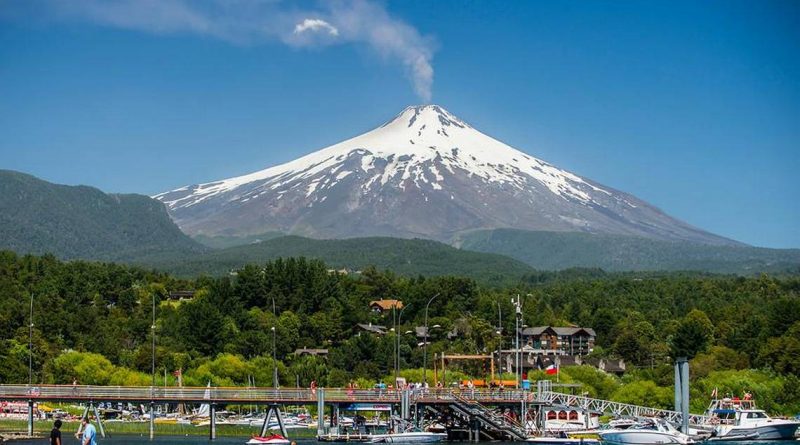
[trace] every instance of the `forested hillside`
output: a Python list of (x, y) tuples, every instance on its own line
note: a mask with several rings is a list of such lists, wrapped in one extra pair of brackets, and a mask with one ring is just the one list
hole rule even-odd
[[(307, 385), (312, 378), (326, 386), (339, 386), (358, 379), (364, 386), (392, 375), (395, 336), (358, 335), (357, 322), (392, 326), (392, 314), (376, 314), (367, 307), (371, 299), (400, 298), (406, 306), (398, 333), (423, 324), (425, 306), (430, 301), (429, 324), (442, 326), (432, 330), (429, 352), (482, 353), (508, 347), (512, 336), (510, 295), (523, 295), (523, 322), (529, 326), (574, 324), (593, 328), (598, 334), (594, 357), (615, 356), (625, 358), (629, 369), (622, 380), (587, 367), (564, 368), (561, 380), (581, 382), (591, 394), (628, 402), (670, 406), (673, 356), (692, 356), (693, 400), (702, 408), (712, 387), (733, 391), (751, 390), (768, 410), (790, 413), (800, 408), (800, 278), (617, 274), (588, 271), (532, 274), (516, 286), (486, 289), (467, 277), (404, 277), (370, 268), (356, 276), (328, 273), (329, 266), (317, 260), (283, 259), (246, 267), (227, 277), (183, 280), (137, 268), (110, 264), (58, 261), (53, 257), (20, 256), (2, 251), (0, 265), (0, 382), (27, 382), (29, 302), (32, 295), (34, 307), (33, 380), (48, 383), (149, 384), (151, 304), (156, 302), (156, 374), (183, 368), (186, 384), (201, 385), (210, 380), (216, 385), (246, 384), (248, 376), (255, 376), (257, 385), (271, 385), (272, 326), (276, 329), (277, 364), (282, 383)], [(399, 355), (404, 375), (413, 380), (421, 379), (422, 352), (414, 335), (402, 335)], [(453, 365), (452, 378), (468, 375), (484, 376), (487, 371), (480, 363)], [(304, 346), (329, 349), (328, 357), (295, 357), (291, 352)], [(194, 290), (193, 300), (170, 301), (170, 291)], [(504, 317), (502, 335), (497, 335), (498, 309)], [(534, 372), (530, 378), (545, 378)]]
[(146, 196), (131, 194), (106, 194), (95, 188), (84, 186), (68, 186), (49, 183), (26, 174), (0, 169), (0, 249), (10, 249), (21, 253), (52, 254), (65, 259), (77, 258), (107, 260), (129, 260), (146, 256), (152, 259), (167, 255), (173, 257), (202, 252), (208, 249), (184, 235), (170, 219), (161, 203)]
[(750, 275), (762, 272), (777, 273), (797, 273), (800, 269), (800, 249), (773, 249), (744, 246), (711, 245), (677, 241), (671, 242), (628, 236), (566, 232), (531, 231), (508, 229), (497, 229), (475, 232), (462, 236), (457, 243), (463, 249), (504, 255), (522, 261), (534, 268), (542, 270), (557, 270), (576, 267), (599, 268), (610, 271), (626, 271), (689, 270)]
[(194, 276), (200, 274), (223, 275), (248, 263), (261, 263), (279, 258), (298, 257), (322, 259), (330, 268), (345, 269), (351, 272), (365, 269), (371, 266), (391, 270), (398, 274), (409, 276), (422, 275), (426, 276), (459, 275), (472, 277), (484, 283), (503, 283), (514, 282), (527, 273), (532, 273), (533, 269), (520, 261), (500, 255), (460, 250), (439, 242), (430, 240), (377, 237), (336, 240), (321, 240), (292, 236), (285, 236), (251, 244), (233, 247), (187, 258), (183, 257), (164, 262), (156, 261), (148, 264), (182, 276)]

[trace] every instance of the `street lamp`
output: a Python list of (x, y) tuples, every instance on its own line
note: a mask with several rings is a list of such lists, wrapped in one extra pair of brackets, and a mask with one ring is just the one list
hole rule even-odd
[[(273, 387), (277, 389), (279, 384), (278, 381), (277, 360), (276, 357), (276, 328), (274, 324), (271, 328), (273, 339), (273, 349), (272, 353), (273, 359)], [(277, 319), (275, 301), (274, 296), (271, 296), (272, 301), (273, 323), (277, 323)]]
[[(502, 315), (500, 302), (497, 300), (495, 300), (498, 308), (498, 326), (496, 331), (500, 338), (500, 341), (498, 347), (498, 358), (500, 369), (500, 374), (502, 377), (502, 346), (503, 342), (502, 331)], [(494, 379), (494, 375), (491, 377)]]
[(155, 292), (152, 295), (152, 316), (151, 333), (152, 345), (151, 368), (152, 386), (155, 387), (155, 351), (156, 347), (155, 332), (156, 327), (155, 322)]
[(425, 321), (424, 325), (425, 329), (424, 334), (423, 349), (424, 347), (423, 356), (423, 387), (427, 382), (426, 377), (427, 355), (427, 350), (428, 328), (428, 313), (429, 307), (431, 303), (434, 299), (440, 295), (440, 293), (436, 294), (430, 298), (426, 305), (425, 312)]
[(515, 306), (516, 317), (515, 322), (515, 358), (516, 368), (515, 372), (516, 376), (516, 387), (519, 388), (521, 377), (520, 372), (521, 358), (521, 354), (519, 346), (520, 338), (520, 329), (522, 317), (522, 309), (520, 295), (517, 293), (516, 298), (512, 297), (511, 301)]
[(34, 328), (33, 319), (33, 301), (34, 297), (32, 293), (30, 296), (30, 308), (29, 331), (29, 379), (28, 386), (32, 385), (32, 346), (33, 326)]
[(271, 327), (273, 339), (273, 353), (272, 355), (274, 368), (273, 369), (273, 387), (277, 389), (278, 387), (277, 361), (276, 360), (276, 330), (275, 326)]
[[(397, 327), (401, 324), (402, 315), (405, 309), (411, 305), (409, 304), (401, 309), (395, 321), (395, 328), (394, 330), (396, 338), (396, 347), (395, 351), (396, 355), (395, 360), (395, 386), (397, 385), (397, 381), (399, 376), (400, 362), (400, 335)], [(393, 309), (393, 312), (396, 307), (396, 303)]]

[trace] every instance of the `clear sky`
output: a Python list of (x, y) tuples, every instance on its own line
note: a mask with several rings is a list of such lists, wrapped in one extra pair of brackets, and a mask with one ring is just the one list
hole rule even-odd
[(93, 185), (107, 192), (155, 193), (186, 185), (244, 174), (286, 161), (363, 132), (395, 116), (404, 106), (434, 101), (489, 135), (567, 170), (640, 197), (672, 215), (714, 233), (759, 246), (800, 248), (800, 3), (796, 1), (489, 1), (297, 2), (229, 0), (0, 0), (0, 168), (20, 170), (57, 183)]

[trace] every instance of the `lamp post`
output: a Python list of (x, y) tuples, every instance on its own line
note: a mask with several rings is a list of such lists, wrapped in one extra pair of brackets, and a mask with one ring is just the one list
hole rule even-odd
[(520, 367), (521, 363), (521, 355), (519, 346), (520, 338), (520, 329), (522, 317), (522, 309), (520, 296), (518, 293), (514, 299), (512, 296), (512, 302), (515, 306), (516, 317), (515, 318), (515, 358), (516, 368), (515, 372), (516, 378), (516, 387), (519, 388), (521, 383)]
[(155, 331), (156, 327), (155, 322), (155, 292), (152, 295), (152, 317), (151, 332), (152, 346), (151, 365), (151, 369), (152, 385), (154, 388), (156, 384), (155, 381), (155, 347), (156, 349)]
[(425, 321), (424, 325), (425, 331), (424, 330), (423, 353), (423, 386), (427, 384), (426, 375), (427, 357), (428, 323), (428, 313), (429, 307), (431, 303), (434, 299), (440, 295), (440, 292), (431, 297), (426, 305), (425, 312)]
[(397, 381), (399, 376), (400, 362), (400, 334), (398, 328), (401, 322), (403, 312), (410, 304), (401, 309), (395, 321), (395, 333), (396, 339), (395, 354), (396, 352), (395, 361), (395, 386), (397, 385)]
[[(279, 385), (278, 378), (277, 364), (276, 353), (276, 328), (274, 324), (271, 328), (273, 339), (273, 349), (272, 353), (273, 363), (273, 387), (277, 389)], [(277, 319), (275, 301), (274, 296), (272, 296), (272, 310), (274, 319), (274, 323), (277, 323)]]
[(277, 361), (276, 360), (276, 330), (275, 326), (271, 327), (273, 342), (273, 351), (272, 355), (274, 368), (273, 369), (273, 387), (277, 389), (278, 387)]
[(33, 326), (34, 328), (33, 319), (33, 301), (34, 297), (32, 293), (30, 296), (30, 308), (29, 331), (29, 377), (28, 386), (32, 385), (32, 346)]
[[(502, 331), (502, 315), (500, 302), (497, 300), (495, 300), (498, 308), (498, 326), (496, 331), (500, 338), (500, 341), (498, 347), (498, 356), (500, 372), (502, 378), (502, 346), (503, 342)], [(494, 375), (491, 377), (494, 378)]]

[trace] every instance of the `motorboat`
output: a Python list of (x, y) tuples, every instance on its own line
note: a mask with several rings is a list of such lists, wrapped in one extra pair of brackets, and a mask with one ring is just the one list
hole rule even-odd
[(647, 418), (625, 429), (611, 429), (603, 431), (599, 431), (598, 434), (603, 442), (618, 445), (638, 445), (661, 444), (677, 444), (682, 445), (693, 444), (695, 441), (689, 436), (679, 431), (664, 419), (656, 418)]
[(411, 431), (407, 432), (380, 434), (375, 434), (371, 436), (370, 441), (372, 443), (436, 443), (444, 440), (448, 437), (446, 433), (439, 433), (419, 431)]
[(709, 419), (706, 423), (713, 427), (712, 440), (793, 440), (800, 426), (800, 420), (771, 418), (765, 411), (757, 408), (753, 400), (741, 400), (737, 398), (726, 398), (712, 401), (707, 412)]
[(261, 445), (265, 444), (276, 445), (281, 445), (288, 444), (291, 442), (280, 434), (273, 434), (268, 436), (253, 436), (250, 440), (245, 443), (248, 445)]

